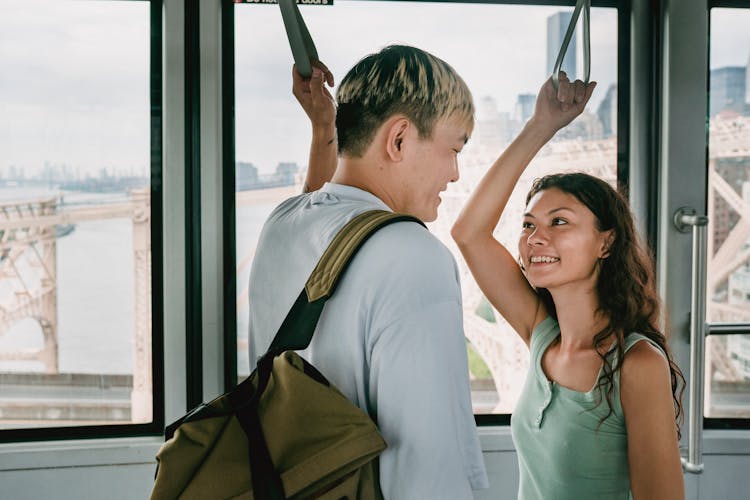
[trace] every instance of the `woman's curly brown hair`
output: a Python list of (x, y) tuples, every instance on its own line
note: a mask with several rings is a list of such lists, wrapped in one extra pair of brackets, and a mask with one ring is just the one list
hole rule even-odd
[[(661, 304), (656, 291), (654, 275), (654, 259), (645, 249), (636, 231), (628, 203), (624, 197), (603, 180), (584, 173), (551, 174), (536, 180), (527, 195), (526, 204), (538, 192), (550, 189), (557, 189), (575, 197), (596, 216), (598, 230), (603, 231), (613, 230), (614, 236), (607, 258), (600, 259), (597, 286), (599, 312), (609, 317), (609, 325), (594, 336), (594, 347), (603, 360), (603, 372), (597, 383), (600, 395), (599, 404), (603, 393), (609, 407), (608, 413), (602, 418), (602, 422), (612, 414), (612, 402), (615, 375), (621, 368), (624, 357), (625, 337), (632, 333), (640, 333), (656, 343), (667, 357), (669, 366), (676, 425), (679, 437), (682, 412), (682, 394), (685, 388), (684, 376), (671, 355), (666, 338), (660, 329)], [(556, 318), (555, 306), (549, 291), (538, 287), (537, 292), (550, 314)], [(616, 337), (616, 347), (605, 354), (601, 354), (603, 343), (613, 333)]]

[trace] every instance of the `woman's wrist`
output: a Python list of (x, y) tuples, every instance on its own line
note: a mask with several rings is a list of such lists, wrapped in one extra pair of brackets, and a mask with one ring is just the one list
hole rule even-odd
[(522, 131), (543, 144), (549, 141), (556, 133), (558, 129), (540, 120), (536, 119), (532, 116), (527, 122)]

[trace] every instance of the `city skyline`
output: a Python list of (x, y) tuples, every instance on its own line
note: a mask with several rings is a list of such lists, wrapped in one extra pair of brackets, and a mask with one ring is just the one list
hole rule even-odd
[[(45, 161), (64, 162), (90, 173), (103, 167), (122, 170), (149, 166), (148, 35), (148, 4), (140, 2), (65, 2), (36, 0), (3, 4), (0, 20), (0, 116), (0, 167), (42, 168)], [(501, 109), (511, 111), (519, 94), (535, 93), (544, 77), (546, 17), (562, 10), (558, 7), (435, 4), (421, 24), (390, 26), (371, 36), (366, 29), (359, 38), (371, 38), (370, 51), (390, 42), (406, 42), (427, 47), (454, 65), (470, 84), (477, 102), (485, 96), (494, 96)], [(240, 28), (243, 17), (256, 19), (252, 29), (236, 29), (237, 68), (255, 67), (254, 79), (237, 82), (237, 105), (252, 110), (246, 117), (237, 116), (238, 129), (248, 130), (237, 138), (237, 161), (254, 161), (264, 173), (272, 170), (279, 160), (306, 164), (306, 145), (290, 148), (283, 143), (290, 134), (308, 140), (308, 122), (288, 91), (291, 60), (278, 10), (275, 5), (243, 5), (235, 7)], [(340, 1), (333, 7), (301, 6), (302, 12), (324, 60), (337, 59), (331, 66), (338, 80), (351, 65), (368, 50), (360, 43), (340, 44), (341, 37), (364, 26), (392, 25), (391, 12), (395, 5)], [(750, 57), (750, 35), (746, 30), (750, 14), (717, 8), (712, 10), (711, 68), (746, 65)], [(615, 63), (601, 58), (617, 52), (615, 45), (597, 43), (613, 25), (608, 19), (616, 19), (615, 10), (593, 8), (592, 13), (592, 77), (601, 83), (589, 108), (594, 113), (610, 83), (601, 79), (603, 70), (615, 75)], [(415, 4), (397, 3), (407, 20), (426, 13)], [(256, 57), (251, 62), (246, 47), (258, 46), (258, 40), (275, 41)], [(455, 22), (457, 12), (471, 24), (471, 51), (465, 51), (465, 24)], [(469, 55), (480, 50), (491, 55), (491, 62), (472, 66)], [(261, 159), (246, 153), (248, 148), (258, 149), (254, 144), (269, 144)], [(528, 15), (538, 16), (539, 25), (530, 30), (519, 20)], [(260, 116), (267, 131), (245, 125)], [(51, 15), (41, 18), (34, 13), (41, 7)], [(540, 63), (526, 68), (521, 62), (536, 59)], [(368, 8), (367, 23), (362, 23), (361, 8)], [(250, 103), (247, 98), (264, 95), (262, 102)], [(513, 44), (502, 40), (523, 40)], [(258, 136), (258, 143), (246, 139)], [(614, 44), (617, 34), (609, 33)]]
[[(367, 13), (368, 25), (379, 26), (377, 34), (361, 33), (360, 13), (375, 2), (342, 2), (336, 4), (337, 16), (331, 16), (326, 9), (313, 7), (300, 9), (314, 39), (319, 53), (338, 81), (356, 60), (391, 43), (402, 43), (423, 48), (451, 64), (466, 82), (473, 94), (476, 106), (486, 96), (493, 97), (501, 111), (513, 112), (519, 95), (536, 94), (546, 78), (547, 18), (564, 10), (559, 7), (461, 4), (435, 4), (427, 12), (417, 4), (389, 2)], [(306, 165), (309, 136), (308, 120), (290, 94), (288, 80), (291, 57), (283, 27), (276, 22), (277, 12), (257, 6), (235, 9), (236, 57), (236, 88), (248, 88), (248, 93), (238, 93), (235, 111), (237, 136), (236, 156), (239, 161), (256, 154), (254, 161), (262, 170), (270, 168), (279, 157), (272, 147), (280, 135), (301, 137), (296, 143), (285, 145), (286, 158)], [(616, 10), (609, 8), (594, 8), (592, 12), (591, 28), (593, 77), (605, 89), (616, 80)], [(277, 49), (259, 52), (248, 49), (261, 41), (268, 46), (274, 40), (282, 40)], [(263, 80), (257, 79), (248, 68), (264, 67)], [(603, 96), (596, 91), (589, 106), (594, 110)], [(465, 18), (469, 25), (455, 22), (456, 18)], [(263, 120), (252, 120), (253, 116), (271, 117)], [(350, 41), (343, 46), (339, 43), (342, 38)], [(254, 95), (265, 95), (261, 103)]]

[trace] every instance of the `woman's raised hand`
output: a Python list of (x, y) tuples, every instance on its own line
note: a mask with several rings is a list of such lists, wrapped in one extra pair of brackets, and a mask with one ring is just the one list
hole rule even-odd
[(324, 83), (330, 87), (334, 86), (334, 79), (330, 70), (321, 61), (315, 61), (313, 65), (313, 72), (309, 79), (304, 78), (300, 75), (295, 66), (293, 66), (293, 93), (310, 120), (313, 128), (327, 128), (335, 127), (336, 108), (334, 99)]
[(561, 71), (558, 89), (555, 90), (551, 77), (544, 83), (537, 97), (534, 114), (531, 119), (537, 125), (545, 128), (552, 135), (567, 125), (575, 118), (583, 112), (596, 86), (596, 82), (591, 82), (587, 84), (580, 80), (570, 81), (565, 73)]

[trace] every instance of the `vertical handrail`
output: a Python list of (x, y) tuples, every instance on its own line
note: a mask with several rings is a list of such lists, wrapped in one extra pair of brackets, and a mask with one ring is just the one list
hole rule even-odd
[(702, 440), (704, 405), (705, 340), (706, 334), (706, 323), (705, 319), (706, 303), (707, 229), (708, 217), (695, 214), (695, 210), (687, 207), (682, 207), (675, 212), (673, 221), (678, 230), (682, 232), (688, 232), (692, 226), (693, 237), (692, 250), (692, 260), (690, 341), (691, 345), (690, 354), (689, 422), (687, 458), (682, 458), (683, 469), (687, 472), (695, 474), (701, 473), (705, 467), (702, 461)]

